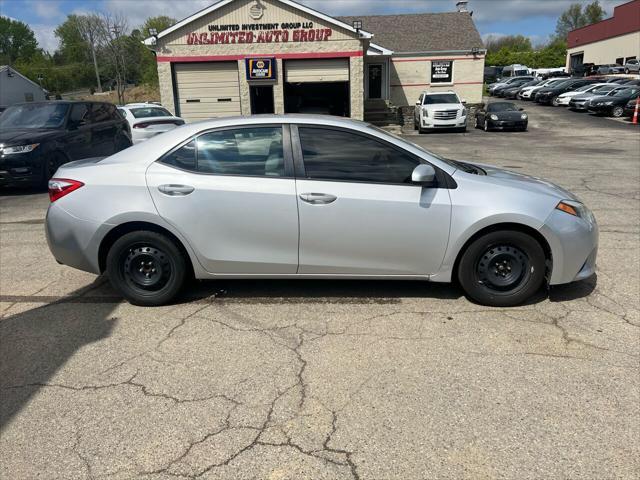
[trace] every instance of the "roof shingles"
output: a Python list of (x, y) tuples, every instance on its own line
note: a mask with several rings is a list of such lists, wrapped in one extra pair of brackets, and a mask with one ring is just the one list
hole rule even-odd
[(435, 13), (336, 17), (340, 20), (351, 25), (354, 20), (363, 21), (362, 29), (374, 34), (373, 43), (394, 51), (396, 53), (407, 53), (470, 50), (474, 48), (483, 48), (483, 42), (470, 14), (465, 12)]

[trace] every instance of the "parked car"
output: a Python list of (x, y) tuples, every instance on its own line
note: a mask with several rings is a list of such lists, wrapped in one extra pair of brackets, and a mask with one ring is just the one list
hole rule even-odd
[(589, 112), (601, 115), (608, 115), (618, 118), (624, 116), (624, 108), (628, 101), (637, 99), (640, 93), (640, 87), (633, 86), (635, 87), (626, 87), (618, 90), (608, 95), (592, 98), (587, 105)]
[(541, 83), (541, 80), (534, 80), (525, 83), (521, 85), (516, 85), (514, 86), (510, 85), (506, 88), (501, 91), (499, 96), (508, 99), (517, 99), (519, 95), (523, 88), (535, 86)]
[(534, 100), (536, 92), (543, 88), (551, 86), (567, 80), (564, 78), (554, 78), (547, 80), (543, 81), (537, 85), (529, 87), (522, 87), (518, 97), (522, 100)]
[(504, 91), (511, 88), (516, 87), (519, 89), (524, 85), (533, 81), (529, 79), (524, 78), (520, 78), (517, 80), (509, 83), (495, 88), (493, 90), (493, 96), (500, 97), (504, 97)]
[(147, 140), (154, 136), (185, 124), (185, 122), (182, 118), (175, 116), (163, 107), (153, 103), (133, 103), (118, 107), (119, 111), (128, 122), (131, 128), (132, 134), (132, 140), (134, 144)]
[(574, 90), (584, 85), (596, 83), (598, 82), (592, 79), (580, 78), (577, 79), (573, 78), (562, 82), (560, 82), (549, 87), (545, 87), (537, 92), (535, 99), (536, 103), (547, 104), (557, 106), (558, 102), (557, 98), (563, 93)]
[(273, 115), (219, 119), (187, 124), (98, 162), (89, 160), (62, 166), (49, 184), (51, 201), (46, 219), (47, 242), (55, 258), (63, 264), (97, 274), (106, 273), (116, 290), (135, 305), (160, 305), (174, 299), (190, 272), (198, 279), (239, 278), (305, 278), (420, 279), (438, 282), (458, 280), (466, 294), (478, 303), (507, 307), (525, 302), (547, 282), (553, 285), (585, 279), (594, 273), (599, 231), (591, 211), (572, 194), (546, 181), (494, 167), (444, 159), (398, 137), (363, 122), (331, 117)]
[(132, 145), (129, 124), (118, 114), (115, 106), (109, 103), (93, 102), (52, 101), (20, 104), (10, 106), (0, 116), (0, 185), (46, 186), (47, 182), (59, 166), (70, 161), (93, 157), (111, 155)]
[(556, 102), (558, 106), (568, 106), (572, 98), (577, 97), (581, 97), (588, 98), (589, 94), (600, 87), (607, 87), (611, 88), (609, 83), (595, 83), (593, 84), (587, 84), (580, 87), (575, 90), (563, 93), (559, 95)]
[(503, 67), (497, 66), (486, 66), (484, 69), (484, 83), (490, 83), (497, 82), (500, 77), (501, 77), (502, 73)]
[(432, 130), (446, 128), (455, 128), (460, 131), (466, 131), (467, 115), (467, 110), (464, 104), (455, 91), (445, 91), (431, 92), (425, 91), (420, 96), (414, 108), (414, 128), (421, 133)]
[(640, 73), (640, 64), (639, 60), (635, 59), (628, 59), (624, 65), (624, 71), (626, 74), (633, 73)]
[(495, 83), (489, 85), (487, 91), (491, 97), (494, 93), (495, 89), (518, 81), (522, 79), (527, 79), (525, 80), (530, 81), (534, 80), (533, 76), (523, 76), (517, 77), (507, 78)]
[(623, 115), (626, 117), (633, 118), (634, 114), (635, 114), (636, 106), (638, 101), (637, 98), (635, 99), (630, 99), (625, 106), (624, 109)]
[(606, 64), (604, 65), (599, 65), (597, 70), (596, 73), (601, 75), (608, 74), (613, 74), (624, 73), (625, 70), (623, 66), (616, 64)]
[(606, 84), (598, 87), (590, 92), (577, 95), (571, 98), (568, 105), (571, 110), (580, 111), (587, 111), (588, 102), (593, 98), (607, 95), (611, 95), (617, 91), (622, 89), (625, 87), (615, 84)]
[(597, 71), (598, 66), (592, 63), (584, 63), (573, 66), (571, 72), (574, 76), (579, 77), (584, 77), (592, 75)]
[(497, 129), (509, 129), (525, 131), (528, 125), (528, 117), (523, 108), (518, 108), (514, 103), (508, 102), (493, 102), (486, 105), (483, 104), (476, 112), (475, 121), (475, 128), (482, 128), (486, 131)]
[(631, 80), (629, 78), (621, 77), (612, 77), (605, 80), (608, 83), (623, 84)]

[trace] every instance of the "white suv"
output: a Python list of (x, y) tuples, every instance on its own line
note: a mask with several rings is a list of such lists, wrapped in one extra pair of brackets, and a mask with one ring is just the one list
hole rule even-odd
[(414, 116), (414, 127), (419, 133), (440, 128), (454, 128), (460, 131), (466, 131), (467, 117), (467, 109), (464, 105), (464, 100), (461, 100), (454, 91), (425, 92), (424, 91), (420, 96), (415, 105)]

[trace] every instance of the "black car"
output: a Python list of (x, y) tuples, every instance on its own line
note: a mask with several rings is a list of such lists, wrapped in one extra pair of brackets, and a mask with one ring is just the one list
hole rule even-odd
[(528, 116), (522, 108), (518, 108), (514, 103), (508, 102), (492, 102), (485, 106), (484, 104), (476, 111), (475, 122), (475, 128), (482, 128), (486, 131), (494, 129), (512, 129), (524, 131), (527, 129), (528, 121)]
[(634, 115), (636, 110), (636, 106), (638, 101), (637, 98), (636, 99), (632, 99), (628, 101), (624, 108), (624, 116), (626, 117), (633, 118)]
[(515, 86), (511, 86), (501, 91), (500, 96), (507, 99), (517, 99), (520, 92), (523, 88), (531, 86), (535, 86), (542, 82), (542, 80), (533, 80), (520, 85)]
[(631, 100), (635, 100), (640, 94), (640, 87), (635, 86), (626, 88), (617, 91), (612, 95), (601, 96), (593, 98), (589, 101), (587, 107), (590, 112), (602, 115), (609, 115), (618, 118), (624, 116), (624, 106)]
[(59, 166), (70, 161), (92, 157), (102, 157), (111, 155), (132, 145), (129, 123), (119, 115), (114, 105), (101, 102), (89, 102), (53, 101), (45, 102), (17, 104), (6, 109), (0, 116), (0, 185), (45, 186)]
[(572, 91), (584, 85), (589, 84), (596, 83), (597, 80), (581, 78), (573, 78), (553, 85), (552, 87), (540, 89), (535, 96), (535, 101), (542, 104), (553, 104), (554, 106), (558, 106), (557, 101), (557, 97), (561, 94), (570, 91)]
[(511, 89), (517, 87), (518, 89), (526, 84), (531, 82), (533, 80), (525, 78), (521, 78), (506, 85), (494, 88), (493, 95), (499, 97), (503, 97), (506, 90)]

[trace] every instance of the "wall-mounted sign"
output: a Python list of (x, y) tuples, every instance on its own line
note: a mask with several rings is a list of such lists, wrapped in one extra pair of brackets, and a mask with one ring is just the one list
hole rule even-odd
[(286, 22), (284, 23), (242, 24), (210, 24), (207, 28), (209, 32), (198, 33), (194, 32), (187, 34), (187, 45), (216, 44), (240, 44), (263, 43), (310, 42), (328, 41), (334, 32), (329, 28), (314, 28), (313, 22)]
[(255, 20), (259, 20), (263, 15), (265, 7), (261, 4), (259, 0), (257, 0), (255, 5), (254, 3), (254, 5), (250, 7), (249, 13), (251, 18)]
[(276, 62), (275, 58), (245, 58), (247, 80), (276, 80)]
[(431, 83), (453, 83), (453, 60), (444, 60), (442, 61), (431, 61)]

